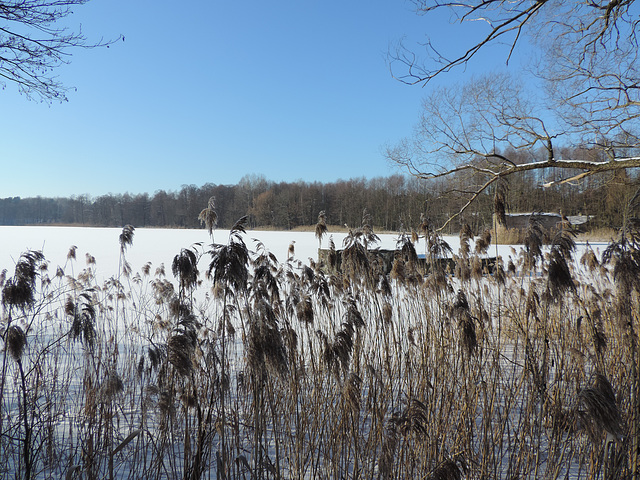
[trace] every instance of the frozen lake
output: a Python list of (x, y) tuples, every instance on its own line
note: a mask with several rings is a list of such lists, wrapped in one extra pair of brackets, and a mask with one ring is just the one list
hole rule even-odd
[[(12, 275), (15, 264), (22, 253), (29, 249), (42, 251), (49, 262), (49, 270), (54, 273), (58, 265), (64, 269), (70, 247), (76, 245), (76, 268), (84, 268), (86, 254), (93, 256), (96, 261), (96, 277), (104, 279), (117, 274), (120, 250), (119, 239), (122, 230), (117, 228), (65, 227), (43, 226), (0, 226), (0, 271), (6, 268), (8, 277)], [(163, 264), (169, 273), (172, 260), (181, 249), (200, 244), (200, 251), (208, 250), (212, 241), (206, 229), (172, 229), (138, 228), (135, 232), (132, 246), (128, 247), (126, 257), (134, 272), (139, 272), (144, 263), (151, 262), (153, 270)], [(282, 262), (286, 260), (289, 246), (294, 241), (294, 258), (308, 264), (309, 259), (317, 260), (318, 241), (313, 232), (271, 231), (249, 231), (243, 237), (249, 249), (255, 252), (258, 240)], [(395, 249), (399, 234), (379, 234), (381, 242), (375, 246), (384, 249)], [(341, 248), (347, 233), (328, 233), (322, 241), (322, 247), (327, 249), (331, 235), (337, 249)], [(520, 251), (521, 246), (498, 245), (497, 252), (506, 261), (513, 254), (513, 250)], [(225, 244), (228, 240), (229, 230), (215, 230), (214, 235), (215, 242)], [(446, 235), (445, 239), (456, 254), (459, 248), (459, 237)], [(591, 243), (598, 255), (605, 247), (606, 243)], [(416, 246), (417, 253), (424, 252), (424, 243), (422, 239)], [(578, 244), (577, 260), (582, 254), (586, 244)], [(488, 256), (496, 256), (496, 247), (491, 245)], [(201, 271), (207, 265), (200, 265)]]

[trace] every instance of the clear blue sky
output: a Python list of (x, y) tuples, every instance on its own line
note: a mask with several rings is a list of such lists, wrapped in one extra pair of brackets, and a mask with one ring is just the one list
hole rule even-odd
[(421, 100), (430, 88), (403, 85), (390, 76), (386, 56), (389, 47), (404, 37), (408, 43), (425, 41), (427, 33), (451, 46), (462, 45), (462, 31), (450, 27), (447, 16), (422, 17), (415, 14), (409, 1), (402, 0), (204, 1), (94, 0), (76, 9), (68, 24), (77, 29), (80, 24), (88, 40), (111, 39), (123, 35), (125, 39), (108, 48), (75, 51), (70, 64), (58, 69), (60, 79), (77, 90), (69, 92), (69, 103), (47, 105), (27, 100), (9, 83), (0, 95), (0, 197), (92, 195), (178, 190), (183, 184), (236, 184), (245, 174), (258, 174), (275, 181), (334, 181), (340, 178), (387, 176), (397, 172), (382, 156), (383, 147), (411, 134), (419, 115)]

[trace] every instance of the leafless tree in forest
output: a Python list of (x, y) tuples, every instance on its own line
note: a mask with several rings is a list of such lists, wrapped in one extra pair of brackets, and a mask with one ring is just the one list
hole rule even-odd
[(72, 31), (67, 26), (69, 17), (73, 14), (73, 7), (85, 4), (90, 0), (9, 0), (0, 2), (0, 86), (5, 87), (7, 83), (16, 84), (21, 92), (31, 99), (37, 99), (49, 102), (53, 100), (66, 101), (67, 87), (59, 80), (55, 72), (59, 66), (68, 62), (73, 51), (79, 48), (91, 48), (109, 45), (113, 41), (90, 43), (81, 31)]
[[(640, 167), (638, 124), (640, 112), (640, 77), (638, 73), (637, 6), (633, 0), (570, 2), (543, 0), (532, 2), (527, 0), (509, 1), (447, 2), (415, 0), (418, 12), (427, 15), (438, 10), (449, 10), (455, 23), (484, 22), (489, 27), (480, 38), (471, 38), (470, 45), (459, 54), (445, 57), (430, 40), (426, 45), (426, 60), (420, 64), (414, 52), (401, 45), (391, 58), (392, 74), (402, 82), (423, 86), (453, 70), (465, 67), (482, 50), (496, 43), (508, 44), (507, 63), (525, 38), (536, 53), (527, 68), (533, 73), (527, 84), (521, 76), (500, 73), (474, 78), (467, 83), (434, 89), (424, 101), (422, 117), (413, 137), (387, 149), (387, 158), (417, 177), (429, 179), (458, 175), (471, 179), (461, 191), (466, 200), (461, 210), (448, 220), (447, 224), (499, 180), (519, 172), (549, 169), (564, 171), (562, 178), (540, 183), (546, 187), (562, 183), (576, 182), (594, 174)], [(597, 157), (563, 158), (559, 150), (568, 147), (598, 153)], [(505, 152), (529, 153), (530, 161), (517, 161)], [(533, 81), (540, 87), (532, 91)]]

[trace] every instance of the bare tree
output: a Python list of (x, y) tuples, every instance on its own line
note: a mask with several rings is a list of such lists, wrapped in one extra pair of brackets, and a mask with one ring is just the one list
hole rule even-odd
[[(473, 40), (462, 52), (444, 55), (430, 40), (426, 43), (426, 57), (423, 62), (402, 44), (391, 58), (392, 74), (402, 82), (422, 85), (470, 62), (479, 51), (494, 43), (506, 43), (509, 47), (506, 57), (507, 62), (525, 37), (537, 53), (528, 66), (536, 83), (544, 87), (533, 91), (515, 75), (495, 74), (433, 91), (425, 100), (422, 117), (413, 137), (387, 150), (387, 157), (419, 178), (438, 178), (464, 174), (470, 179), (460, 193), (467, 199), (462, 208), (448, 220), (444, 227), (499, 180), (519, 172), (552, 169), (565, 172), (560, 179), (541, 182), (545, 186), (579, 181), (593, 174), (640, 167), (638, 124), (640, 113), (640, 78), (638, 74), (637, 13), (633, 8), (634, 0), (567, 2), (552, 0), (488, 0), (473, 2), (448, 2), (415, 0), (418, 12), (427, 15), (437, 10), (449, 9), (455, 22), (484, 22), (487, 26), (486, 32)], [(589, 155), (578, 158), (562, 158), (561, 151), (574, 151), (582, 146), (585, 153), (598, 149), (601, 155), (595, 159)], [(517, 161), (506, 152), (527, 153), (531, 161)]]
[(47, 101), (57, 100), (65, 101), (67, 89), (55, 74), (57, 67), (68, 62), (73, 50), (80, 48), (91, 48), (110, 45), (114, 41), (89, 43), (81, 31), (74, 32), (63, 24), (71, 16), (73, 7), (87, 3), (90, 0), (9, 0), (0, 2), (0, 85), (4, 87), (9, 82), (17, 85), (20, 91), (29, 98)]

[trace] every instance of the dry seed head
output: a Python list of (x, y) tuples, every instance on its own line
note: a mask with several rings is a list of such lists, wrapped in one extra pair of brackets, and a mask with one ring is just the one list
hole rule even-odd
[(515, 275), (516, 273), (516, 267), (511, 257), (509, 257), (508, 267), (507, 268), (508, 272), (512, 275)]
[(3, 286), (2, 293), (2, 303), (5, 305), (14, 305), (20, 307), (27, 307), (34, 303), (34, 287), (28, 283), (20, 280), (14, 277), (6, 281)]
[(303, 323), (312, 324), (314, 319), (314, 315), (313, 306), (311, 299), (308, 295), (303, 295), (300, 302), (296, 306), (296, 310), (298, 319)]
[(534, 214), (529, 217), (529, 223), (524, 237), (525, 253), (525, 268), (532, 270), (535, 270), (537, 263), (542, 257), (543, 234), (539, 216), (540, 215)]
[(260, 377), (268, 370), (278, 375), (283, 376), (288, 372), (288, 357), (282, 332), (279, 328), (276, 314), (272, 307), (265, 300), (260, 299), (257, 303), (251, 324), (249, 325), (247, 354), (248, 364), (252, 371)]
[(595, 350), (597, 354), (603, 354), (607, 347), (607, 338), (603, 330), (601, 321), (594, 318), (593, 324), (591, 326), (591, 333), (593, 345)]
[(486, 254), (491, 243), (492, 238), (490, 229), (485, 229), (480, 237), (476, 239), (475, 246), (475, 250), (476, 254), (483, 255), (481, 254)]
[(354, 412), (359, 412), (360, 408), (362, 380), (357, 374), (351, 373), (347, 379), (343, 387), (343, 394), (347, 403), (350, 409)]
[(144, 276), (149, 276), (150, 274), (151, 266), (151, 262), (146, 262), (141, 269), (142, 272)]
[(324, 210), (319, 213), (317, 223), (315, 229), (315, 235), (317, 239), (321, 242), (323, 237), (325, 236), (328, 230), (327, 228), (325, 211)]
[(172, 264), (172, 273), (179, 281), (182, 289), (190, 289), (196, 286), (197, 284), (199, 272), (197, 267), (198, 259), (195, 251), (183, 248), (179, 254), (174, 257)]
[(466, 464), (460, 456), (459, 458), (446, 460), (433, 470), (427, 478), (429, 480), (461, 480), (463, 474), (466, 469)]
[(123, 227), (122, 232), (119, 237), (119, 241), (121, 246), (121, 251), (124, 252), (128, 246), (132, 246), (135, 228), (135, 227), (129, 224)]
[(496, 220), (499, 225), (506, 227), (506, 213), (507, 203), (506, 199), (508, 191), (508, 185), (505, 179), (501, 179), (497, 182), (494, 197), (494, 212), (496, 216)]
[(164, 263), (161, 263), (159, 267), (156, 268), (155, 272), (155, 276), (158, 277), (162, 277), (166, 276)]
[(481, 280), (483, 276), (483, 272), (482, 261), (479, 256), (476, 255), (471, 258), (471, 277), (475, 280)]
[(558, 300), (565, 291), (575, 291), (576, 287), (574, 282), (566, 259), (562, 252), (562, 248), (552, 248), (550, 255), (548, 267), (547, 288), (547, 295), (553, 300)]
[(591, 274), (596, 270), (599, 269), (600, 265), (596, 256), (593, 250), (587, 242), (587, 247), (585, 251), (580, 260), (580, 263), (588, 269)]
[(34, 301), (34, 296), (36, 288), (36, 280), (38, 273), (40, 267), (44, 261), (44, 255), (38, 251), (27, 251), (21, 255), (15, 267), (15, 272), (13, 277), (4, 283), (2, 290), (2, 303), (5, 305), (12, 305), (24, 308), (31, 306)]
[(461, 344), (465, 353), (470, 356), (472, 355), (477, 346), (477, 341), (476, 328), (474, 320), (466, 311), (459, 323), (461, 338)]
[(221, 283), (224, 287), (229, 287), (238, 292), (246, 290), (248, 279), (248, 272), (249, 252), (239, 233), (245, 233), (244, 226), (247, 217), (242, 217), (234, 226), (230, 232), (230, 239), (228, 245), (214, 245), (214, 249), (209, 252), (213, 257), (207, 272), (208, 277), (212, 279), (214, 283)]
[(213, 231), (217, 225), (217, 221), (218, 217), (217, 213), (215, 209), (215, 197), (211, 196), (208, 201), (208, 206), (199, 213), (198, 219), (201, 223), (205, 225), (209, 233), (209, 235), (213, 235)]
[(107, 376), (101, 388), (101, 393), (106, 399), (110, 399), (116, 395), (124, 390), (124, 385), (122, 380), (118, 374), (114, 372), (110, 372)]
[(454, 310), (458, 311), (459, 310), (463, 310), (467, 311), (469, 310), (469, 306), (467, 298), (463, 290), (459, 289), (456, 296), (456, 300), (454, 301), (453, 306)]
[(622, 440), (623, 436), (622, 422), (620, 413), (616, 402), (614, 390), (609, 382), (604, 375), (596, 374), (591, 387), (584, 388), (578, 395), (579, 403), (582, 409), (582, 415), (587, 425), (587, 429), (591, 436), (592, 441), (596, 441), (600, 432), (604, 431), (611, 435), (615, 440)]
[(381, 451), (381, 455), (378, 463), (379, 467), (380, 478), (385, 479), (392, 478), (393, 470), (393, 465), (398, 442), (398, 427), (393, 417), (386, 422), (383, 442)]
[(525, 307), (525, 316), (528, 318), (537, 318), (537, 308), (540, 304), (540, 300), (538, 295), (532, 285), (527, 295)]
[(459, 238), (460, 236), (460, 255), (465, 258), (469, 255), (470, 251), (470, 241), (473, 237), (473, 233), (468, 223), (464, 223), (460, 231)]
[(405, 275), (405, 267), (404, 262), (398, 257), (394, 259), (392, 268), (390, 273), (390, 277), (400, 283), (403, 283), (406, 278)]
[(16, 325), (11, 325), (7, 330), (5, 336), (5, 347), (8, 352), (16, 361), (20, 361), (21, 359), (27, 344), (27, 338), (25, 333), (22, 328)]
[(196, 335), (195, 330), (185, 329), (184, 331), (176, 333), (169, 339), (168, 346), (168, 358), (170, 363), (175, 367), (177, 372), (185, 376), (189, 374), (193, 368), (193, 355), (195, 351), (196, 341)]
[(400, 244), (400, 251), (405, 264), (412, 269), (416, 265), (418, 260), (417, 253), (415, 249), (414, 243), (410, 237), (404, 234), (403, 234), (400, 239), (398, 243)]
[(469, 262), (467, 258), (454, 256), (453, 258), (455, 262), (455, 276), (462, 282), (467, 282), (471, 277), (471, 270), (469, 266)]
[(65, 310), (69, 316), (73, 316), (72, 325), (70, 331), (71, 338), (75, 340), (79, 338), (83, 341), (87, 343), (88, 347), (92, 350), (94, 346), (96, 336), (95, 325), (96, 311), (89, 293), (83, 292), (79, 297), (79, 301), (76, 305), (69, 296), (65, 305)]
[(128, 278), (130, 277), (132, 272), (132, 268), (128, 261), (124, 260), (122, 264), (122, 272), (124, 276), (124, 277)]
[(371, 269), (368, 255), (364, 245), (357, 241), (352, 240), (342, 252), (342, 263), (343, 271), (345, 272), (353, 279), (367, 278), (371, 273)]
[(427, 430), (429, 411), (425, 404), (415, 398), (409, 400), (406, 408), (401, 413), (395, 413), (392, 417), (398, 426), (401, 433), (405, 436), (412, 432), (420, 436), (424, 435)]

